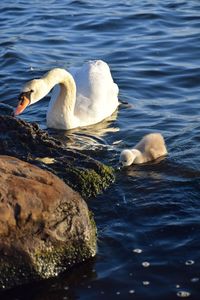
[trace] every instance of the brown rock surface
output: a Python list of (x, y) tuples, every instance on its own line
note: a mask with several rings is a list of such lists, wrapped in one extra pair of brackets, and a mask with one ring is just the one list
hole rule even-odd
[(87, 258), (94, 256), (96, 252), (96, 229), (93, 220), (90, 215), (86, 204), (79, 194), (75, 192), (56, 176), (37, 167), (13, 157), (0, 155), (0, 288), (8, 288), (12, 286), (26, 282), (35, 278), (47, 278), (56, 275), (70, 266)]

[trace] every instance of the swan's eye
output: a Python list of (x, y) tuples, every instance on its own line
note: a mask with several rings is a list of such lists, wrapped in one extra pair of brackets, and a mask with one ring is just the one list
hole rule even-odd
[(18, 100), (19, 98), (19, 102), (21, 106), (22, 105), (26, 102), (28, 101), (30, 104), (31, 100), (31, 94), (33, 91), (34, 90), (29, 90), (31, 91), (23, 92), (20, 94)]
[(125, 164), (128, 162), (127, 158), (126, 160), (125, 158), (122, 162)]

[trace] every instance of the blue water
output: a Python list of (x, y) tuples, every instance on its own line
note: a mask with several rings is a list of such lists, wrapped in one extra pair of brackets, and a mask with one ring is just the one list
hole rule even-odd
[[(120, 151), (126, 147), (131, 147), (139, 141), (145, 133), (162, 132), (165, 138), (169, 153), (168, 157), (160, 161), (117, 171), (117, 181), (102, 195), (90, 200), (88, 204), (94, 214), (98, 229), (98, 253), (96, 258), (54, 279), (26, 286), (1, 294), (1, 299), (61, 300), (70, 299), (177, 299), (181, 297), (192, 299), (199, 299), (200, 291), (200, 205), (199, 197), (200, 167), (199, 145), (200, 139), (200, 66), (199, 62), (200, 46), (200, 0), (165, 0), (127, 0), (45, 1), (10, 0), (0, 2), (0, 80), (1, 84), (0, 101), (15, 106), (20, 89), (27, 80), (40, 76), (52, 67), (69, 67), (78, 66), (89, 59), (103, 59), (109, 64), (114, 79), (120, 89), (120, 99), (123, 103), (116, 114), (109, 120), (90, 128), (68, 132), (56, 132), (57, 136), (65, 141), (67, 146), (79, 149), (116, 168)], [(26, 120), (39, 122), (40, 127), (46, 129), (45, 118), (49, 97), (30, 107), (20, 117)]]

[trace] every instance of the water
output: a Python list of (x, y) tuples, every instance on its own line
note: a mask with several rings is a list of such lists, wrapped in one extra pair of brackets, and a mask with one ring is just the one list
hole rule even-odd
[[(18, 288), (13, 291), (1, 293), (1, 299), (32, 299), (37, 300), (54, 299), (177, 299), (184, 297), (191, 299), (199, 299), (200, 289), (200, 206), (199, 201), (200, 161), (199, 149), (200, 133), (199, 113), (200, 109), (200, 69), (199, 64), (200, 42), (200, 2), (196, 0), (185, 1), (181, 0), (139, 0), (99, 1), (93, 0), (61, 1), (11, 1), (1, 1), (0, 6), (1, 15), (0, 24), (1, 31), (0, 50), (0, 75), (1, 85), (0, 96), (1, 102), (15, 106), (20, 89), (27, 80), (38, 77), (53, 67), (70, 67), (77, 66), (90, 59), (103, 59), (111, 66), (112, 74), (120, 89), (120, 98), (123, 102), (118, 111), (111, 119), (86, 129), (54, 133), (70, 147), (81, 149), (103, 162), (116, 167), (120, 151), (137, 143), (144, 134), (152, 132), (163, 132), (170, 156), (163, 160), (117, 172), (116, 182), (104, 194), (87, 202), (94, 214), (98, 229), (98, 253), (95, 259), (73, 269), (58, 278)], [(49, 97), (44, 99), (28, 109), (21, 117), (29, 121), (36, 121), (45, 129), (45, 115)]]

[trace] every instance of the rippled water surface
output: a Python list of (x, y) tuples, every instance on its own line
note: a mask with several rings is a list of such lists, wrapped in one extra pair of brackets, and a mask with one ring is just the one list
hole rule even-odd
[[(163, 160), (118, 171), (116, 182), (102, 195), (89, 201), (89, 207), (94, 213), (98, 229), (98, 254), (94, 260), (86, 263), (55, 279), (23, 287), (1, 294), (1, 299), (17, 300), (32, 299), (37, 300), (88, 299), (176, 299), (183, 297), (191, 299), (199, 299), (200, 291), (200, 203), (199, 195), (200, 165), (199, 145), (200, 139), (200, 6), (199, 0), (145, 0), (103, 0), (69, 1), (65, 0), (37, 1), (12, 0), (0, 2), (0, 79), (1, 83), (0, 96), (1, 102), (15, 106), (20, 89), (27, 80), (38, 77), (53, 67), (69, 67), (78, 66), (90, 59), (103, 59), (110, 65), (113, 77), (120, 89), (120, 99), (123, 103), (117, 112), (111, 119), (86, 129), (53, 133), (65, 141), (69, 140), (67, 146), (84, 149), (84, 152), (116, 168), (120, 151), (125, 147), (130, 147), (137, 143), (144, 134), (151, 132), (163, 132), (170, 155)], [(25, 120), (38, 122), (42, 128), (46, 128), (45, 117), (49, 96), (30, 107), (20, 116)]]

